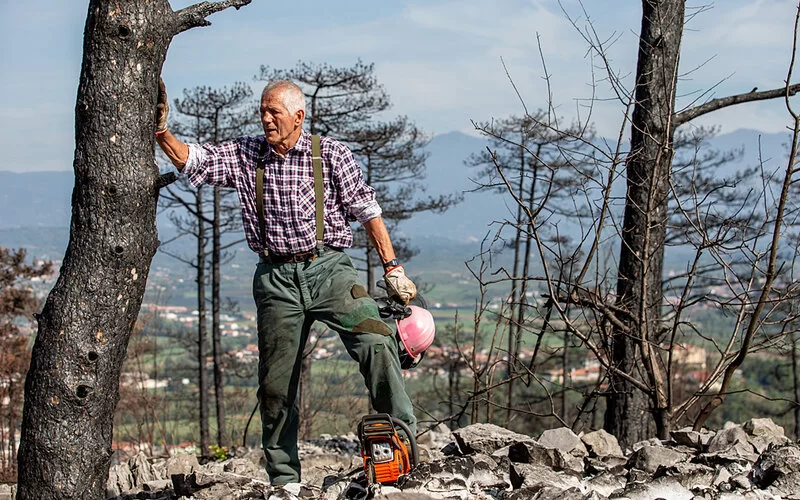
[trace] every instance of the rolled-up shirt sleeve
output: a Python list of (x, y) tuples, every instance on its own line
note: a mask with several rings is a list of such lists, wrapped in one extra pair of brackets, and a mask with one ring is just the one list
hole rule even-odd
[(340, 193), (342, 204), (348, 216), (362, 223), (380, 216), (382, 210), (376, 198), (374, 189), (366, 183), (361, 169), (356, 162), (351, 151), (345, 145), (340, 145), (333, 151), (334, 178)]
[(235, 187), (234, 178), (241, 162), (238, 140), (234, 140), (217, 144), (188, 144), (189, 152), (187, 161), (182, 171), (192, 185), (196, 187), (202, 184), (223, 187)]

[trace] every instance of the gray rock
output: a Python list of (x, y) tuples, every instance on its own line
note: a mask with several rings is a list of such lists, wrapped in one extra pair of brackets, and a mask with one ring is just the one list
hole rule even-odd
[(9, 484), (0, 484), (0, 500), (13, 500), (16, 494), (16, 486)]
[(491, 424), (477, 423), (452, 432), (457, 444), (462, 453), (466, 454), (475, 453), (484, 453), (490, 455), (497, 450), (517, 442), (524, 441), (532, 441), (531, 437), (513, 432), (498, 426)]
[(634, 468), (645, 471), (651, 474), (655, 473), (659, 466), (669, 467), (673, 466), (679, 462), (686, 461), (689, 457), (685, 454), (663, 446), (644, 446), (634, 453), (628, 461), (629, 465)]
[(200, 465), (196, 456), (192, 453), (179, 453), (167, 459), (164, 464), (165, 472), (167, 478), (171, 478), (174, 474), (182, 474), (187, 475), (199, 469)]
[(536, 465), (517, 463), (512, 463), (510, 470), (510, 479), (512, 486), (515, 490), (522, 488), (541, 488), (546, 486), (559, 488), (562, 490), (568, 490), (575, 487), (581, 491), (585, 489), (580, 480), (576, 477), (554, 471), (550, 468)]
[(657, 470), (656, 477), (665, 476), (674, 477), (687, 489), (694, 491), (698, 489), (703, 491), (711, 489), (715, 476), (715, 470), (708, 466), (695, 463), (683, 462), (679, 462), (670, 467), (661, 467)]
[(578, 477), (582, 477), (584, 470), (584, 462), (583, 458), (565, 452), (559, 449), (553, 449), (555, 456), (554, 470), (561, 471), (574, 475)]
[(584, 500), (586, 497), (582, 491), (578, 488), (570, 488), (566, 490), (553, 486), (539, 486), (537, 487), (526, 487), (516, 490), (505, 496), (506, 500), (528, 500), (532, 499), (539, 500)]
[(166, 472), (166, 460), (161, 459), (151, 462), (151, 469), (156, 480), (160, 480), (169, 479), (169, 477)]
[(442, 459), (446, 456), (444, 450), (449, 446), (453, 446), (455, 439), (450, 429), (445, 424), (440, 424), (435, 427), (426, 431), (417, 438), (417, 443), (420, 454), (420, 461), (426, 461)]
[(507, 458), (512, 462), (523, 463), (549, 467), (557, 471), (564, 471), (573, 475), (582, 476), (584, 469), (584, 464), (583, 459), (572, 455), (558, 448), (547, 448), (535, 441), (517, 442), (508, 448)]
[(428, 462), (420, 464), (398, 480), (397, 486), (404, 491), (408, 489), (412, 491), (425, 490), (429, 489), (431, 485), (436, 484), (438, 488), (451, 492), (458, 490), (468, 491), (475, 468), (475, 463), (472, 457), (449, 457), (445, 460), (437, 462)]
[(650, 438), (650, 439), (634, 443), (631, 447), (632, 452), (637, 452), (642, 448), (648, 446), (661, 446), (664, 444), (657, 438)]
[(155, 480), (147, 482), (142, 485), (142, 489), (145, 491), (163, 491), (167, 489), (172, 489), (173, 484), (171, 480)]
[(247, 447), (243, 446), (233, 446), (231, 449), (231, 456), (237, 458), (246, 458), (248, 454), (252, 451)]
[(747, 468), (758, 459), (758, 454), (754, 452), (753, 446), (748, 442), (737, 442), (724, 450), (713, 453), (701, 454), (697, 457), (697, 461), (706, 462), (710, 461), (715, 464), (726, 464), (737, 463)]
[[(301, 446), (304, 483), (284, 488), (271, 488), (259, 460), (242, 459), (256, 454), (244, 449), (236, 449), (236, 459), (186, 467), (190, 474), (175, 474), (172, 489), (162, 480), (168, 470), (181, 470), (177, 460), (152, 462), (142, 455), (133, 457), (130, 463), (111, 468), (108, 481), (108, 494), (116, 500), (174, 500), (178, 498), (238, 500), (248, 498), (295, 500), (300, 497), (329, 500), (372, 497), (387, 500), (425, 499), (472, 500), (526, 499), (539, 500), (607, 500), (611, 498), (691, 498), (695, 500), (800, 498), (794, 491), (800, 491), (800, 449), (797, 445), (781, 444), (786, 438), (768, 422), (756, 420), (742, 426), (728, 424), (716, 439), (714, 452), (701, 452), (703, 439), (711, 436), (711, 432), (691, 433), (691, 429), (675, 430), (670, 441), (650, 440), (636, 444), (636, 452), (626, 457), (613, 455), (614, 440), (600, 431), (583, 436), (580, 440), (590, 455), (582, 458), (571, 454), (569, 445), (554, 445), (553, 436), (572, 439), (568, 432), (557, 430), (546, 437), (547, 447), (529, 437), (485, 424), (476, 425), (448, 444), (456, 452), (451, 455), (440, 454), (420, 464), (393, 486), (373, 485), (358, 492), (352, 476), (340, 478), (348, 471), (361, 469), (361, 455), (350, 452), (354, 441), (350, 436), (338, 437), (325, 436)], [(432, 435), (421, 440), (424, 449), (444, 441)], [(132, 468), (143, 478), (149, 470), (156, 479), (137, 484)], [(763, 451), (760, 458), (753, 448)]]
[(516, 442), (504, 450), (508, 450), (505, 455), (513, 462), (524, 463), (536, 465), (543, 465), (552, 468), (555, 464), (555, 455), (554, 450), (548, 448), (535, 441), (529, 441)]
[(212, 461), (205, 464), (202, 470), (209, 473), (218, 474), (225, 472), (224, 467), (224, 462), (218, 461)]
[(594, 491), (606, 497), (611, 497), (615, 495), (620, 494), (624, 491), (627, 482), (625, 478), (621, 475), (609, 472), (605, 472), (591, 478), (587, 481), (587, 485), (590, 491)]
[(627, 477), (627, 484), (629, 485), (632, 483), (643, 483), (651, 480), (652, 474), (636, 468), (632, 468), (628, 470)]
[(652, 500), (656, 499), (683, 500), (690, 500), (695, 496), (692, 492), (686, 488), (675, 478), (666, 476), (655, 479), (651, 482), (645, 483), (635, 483), (626, 488), (621, 498), (632, 500)]
[(245, 458), (251, 461), (255, 464), (262, 468), (266, 467), (266, 458), (264, 452), (262, 448), (259, 448), (250, 450), (242, 456), (237, 455), (237, 458)]
[(731, 473), (724, 467), (718, 467), (715, 472), (714, 477), (712, 482), (712, 486), (719, 489), (722, 485), (729, 484), (732, 477)]
[(733, 487), (742, 490), (749, 490), (752, 486), (752, 485), (749, 479), (746, 475), (736, 475), (731, 478), (730, 483)]
[(592, 457), (603, 457), (610, 456), (619, 457), (623, 456), (623, 452), (615, 436), (601, 429), (593, 432), (588, 433), (582, 436), (581, 440)]
[(592, 474), (596, 474), (606, 472), (617, 474), (620, 474), (624, 471), (627, 464), (627, 458), (621, 457), (608, 456), (601, 458), (596, 458), (588, 457), (584, 460), (585, 464), (585, 472)]
[(773, 495), (767, 492), (755, 489), (750, 491), (725, 493), (720, 494), (715, 500), (783, 500), (778, 496)]
[[(304, 483), (321, 485), (325, 482), (325, 478), (343, 474), (351, 470), (363, 468), (363, 460), (360, 456), (349, 456), (330, 453), (325, 452), (320, 455), (308, 456), (301, 460), (301, 473)], [(253, 477), (267, 479), (266, 470), (262, 467), (256, 466), (257, 471)]]
[(762, 454), (753, 466), (751, 474), (752, 481), (761, 489), (765, 489), (773, 494), (794, 499), (800, 499), (800, 448), (796, 445), (791, 444), (773, 447)]
[(498, 461), (493, 457), (486, 455), (477, 455), (472, 457), (474, 466), (473, 472), (471, 478), (473, 486), (477, 485), (485, 489), (505, 489), (510, 485), (510, 481), (508, 477), (508, 460)]
[(752, 464), (750, 463), (729, 462), (723, 466), (734, 476), (739, 475), (749, 475), (752, 470)]
[(770, 446), (787, 444), (792, 443), (790, 439), (784, 436), (749, 436), (749, 442), (755, 451), (759, 455), (767, 450)]
[[(441, 498), (421, 493), (403, 491), (393, 487), (384, 487), (374, 495), (374, 500), (432, 500)], [(326, 498), (330, 498), (333, 500), (339, 497), (328, 497), (326, 494)]]
[(233, 458), (223, 462), (223, 471), (264, 481), (270, 481), (265, 469), (259, 467), (251, 461), (245, 458)]
[(438, 425), (424, 432), (417, 439), (418, 446), (424, 446), (433, 449), (440, 449), (455, 440), (452, 431), (444, 424), (438, 424)]
[(156, 480), (157, 479), (153, 473), (150, 463), (146, 456), (143, 452), (140, 452), (129, 461), (129, 465), (134, 481), (134, 486), (139, 487), (147, 482)]
[(690, 427), (686, 427), (678, 430), (673, 431), (669, 434), (673, 440), (680, 445), (687, 446), (700, 450), (704, 449), (715, 435), (716, 434), (705, 429), (699, 432), (694, 430)]
[(130, 491), (135, 487), (134, 479), (129, 466), (127, 462), (122, 464), (111, 466), (109, 472), (109, 477), (106, 484), (107, 497), (117, 496)]
[(754, 418), (744, 423), (743, 428), (749, 435), (754, 436), (786, 437), (785, 436), (784, 428), (776, 424), (769, 418)]
[(261, 498), (265, 492), (271, 489), (268, 483), (231, 473), (210, 473), (201, 469), (189, 475), (176, 474), (172, 478), (174, 489), (177, 496), (193, 497), (198, 500), (206, 500), (230, 498)]
[(193, 493), (192, 498), (195, 500), (219, 500), (228, 499), (232, 500), (242, 498), (237, 493), (242, 487), (237, 487), (235, 491), (228, 483), (216, 483)]
[(586, 447), (579, 436), (577, 436), (570, 428), (564, 427), (560, 428), (545, 430), (537, 441), (541, 445), (547, 448), (553, 449), (557, 449), (575, 456), (584, 457), (588, 455)]
[(717, 432), (713, 438), (709, 441), (707, 450), (709, 453), (713, 453), (728, 449), (729, 448), (738, 443), (748, 443), (748, 439), (747, 434), (741, 426), (727, 426), (727, 427)]

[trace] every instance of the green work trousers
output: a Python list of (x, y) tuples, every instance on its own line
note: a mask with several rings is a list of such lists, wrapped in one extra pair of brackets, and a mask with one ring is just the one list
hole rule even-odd
[(300, 464), (297, 445), (299, 417), (296, 401), (300, 375), (302, 354), (313, 321), (320, 321), (338, 333), (348, 353), (358, 364), (368, 390), (372, 407), (377, 412), (390, 414), (408, 424), (412, 432), (416, 432), (416, 422), (411, 401), (406, 392), (398, 355), (398, 345), (391, 328), (381, 321), (376, 303), (357, 282), (357, 273), (348, 255), (343, 252), (325, 249), (317, 259), (308, 262), (275, 264), (260, 262), (254, 276), (253, 292), (257, 309), (259, 360), (259, 399), (262, 424), (262, 442), (267, 462), (266, 469), (272, 484), (277, 485), (300, 481)]

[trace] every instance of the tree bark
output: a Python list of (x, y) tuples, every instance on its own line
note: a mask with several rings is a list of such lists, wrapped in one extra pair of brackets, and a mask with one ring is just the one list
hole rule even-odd
[[(664, 408), (662, 380), (657, 380), (660, 371), (653, 346), (658, 345), (661, 313), (663, 256), (666, 233), (669, 181), (673, 156), (672, 141), (674, 127), (671, 121), (674, 112), (675, 90), (685, 10), (685, 0), (644, 0), (638, 57), (634, 107), (632, 119), (631, 153), (626, 163), (627, 175), (627, 192), (618, 272), (617, 301), (630, 315), (624, 319), (626, 329), (616, 328), (612, 336), (612, 363), (622, 374), (612, 370), (610, 377), (610, 391), (605, 417), (605, 429), (615, 435), (624, 447), (652, 436), (650, 412), (659, 407)], [(639, 389), (625, 375), (644, 382), (652, 391), (648, 394)], [(657, 424), (660, 432), (666, 432), (668, 427), (663, 420)], [(663, 418), (663, 411), (653, 413)]]
[[(198, 383), (199, 421), (200, 429), (200, 456), (209, 455), (210, 436), (209, 425), (208, 377), (206, 363), (207, 324), (206, 289), (206, 224), (202, 216), (197, 218), (197, 265), (196, 269), (198, 322), (197, 341)], [(195, 205), (198, 214), (202, 214), (204, 202), (203, 197), (203, 186), (198, 186), (195, 197)]]
[(215, 187), (213, 200), (214, 208), (212, 248), (212, 348), (217, 425), (217, 444), (222, 447), (227, 446), (225, 419), (224, 390), (224, 383), (221, 357), (223, 353), (221, 345), (220, 312), (221, 305), (220, 288), (221, 232), (220, 228), (221, 220), (221, 201), (220, 188)]
[[(518, 301), (520, 260), (523, 220), (524, 212), (521, 204), (517, 204), (515, 228), (513, 264), (512, 274), (514, 278), (511, 282), (508, 339), (507, 391), (506, 398), (506, 421), (511, 422), (514, 405), (514, 377), (517, 371), (518, 361), (516, 357), (518, 343), (521, 333), (521, 324), (517, 322), (515, 311), (523, 309)], [(526, 158), (525, 129), (524, 124), (520, 124), (519, 128), (520, 134), (520, 145), (518, 153), (519, 165), (519, 173), (518, 194), (519, 200), (524, 198), (524, 183), (526, 172)], [(528, 276), (522, 276), (523, 280)]]
[(154, 156), (154, 115), (158, 78), (171, 37), (185, 29), (209, 24), (204, 17), (229, 6), (245, 6), (250, 0), (204, 3), (173, 13), (167, 0), (90, 0), (85, 30), (83, 60), (76, 107), (74, 168), (75, 176), (70, 239), (58, 279), (42, 310), (25, 387), (25, 399), (19, 457), (18, 500), (50, 498), (103, 499), (106, 495), (105, 487), (110, 463), (114, 409), (119, 398), (119, 377), (130, 334), (138, 316), (151, 261), (158, 245), (155, 221), (157, 196), (161, 183)]
[[(798, 336), (795, 332), (792, 336), (791, 358), (792, 368), (793, 394), (796, 402), (800, 402), (800, 378), (798, 374), (798, 350), (797, 346)], [(794, 425), (793, 435), (795, 440), (800, 439), (800, 404), (795, 404), (793, 409)]]

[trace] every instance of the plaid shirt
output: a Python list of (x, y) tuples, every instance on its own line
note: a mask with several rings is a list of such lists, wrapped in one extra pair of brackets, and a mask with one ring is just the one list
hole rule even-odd
[[(311, 144), (311, 135), (303, 131), (297, 143), (284, 157), (278, 154), (267, 144), (264, 160), (264, 207), (266, 242), (260, 241), (255, 191), (258, 154), (265, 141), (265, 137), (243, 137), (219, 144), (189, 145), (189, 158), (182, 172), (195, 187), (204, 184), (235, 189), (239, 197), (244, 228), (249, 247), (258, 254), (267, 249), (269, 253), (286, 255), (308, 251), (316, 247), (316, 213)], [(321, 146), (324, 186), (324, 243), (332, 247), (349, 248), (354, 238), (347, 219), (365, 222), (380, 215), (381, 211), (372, 188), (366, 184), (362, 172), (349, 149), (339, 142), (327, 137), (321, 137)]]

